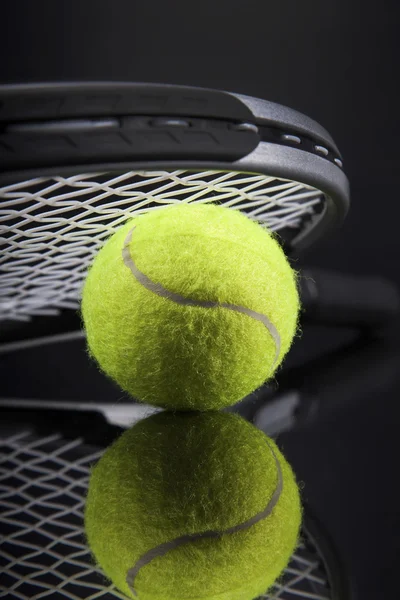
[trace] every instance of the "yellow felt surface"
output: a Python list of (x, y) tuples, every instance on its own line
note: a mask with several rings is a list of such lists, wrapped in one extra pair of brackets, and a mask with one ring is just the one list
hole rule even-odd
[[(83, 293), (82, 312), (90, 350), (104, 372), (117, 381), (122, 388), (142, 402), (169, 408), (210, 410), (234, 404), (253, 391), (271, 377), (289, 349), (297, 327), (299, 304), (295, 275), (277, 241), (259, 225), (237, 211), (212, 205), (183, 205), (154, 210), (136, 218), (119, 229), (100, 251), (89, 271)], [(265, 325), (249, 316), (224, 308), (209, 308), (179, 305), (150, 291), (138, 282), (123, 261), (122, 250), (127, 233), (135, 226), (130, 249), (131, 257), (141, 272), (170, 291), (197, 301), (207, 300), (241, 306), (266, 315), (278, 330), (281, 338), (281, 349), (278, 362), (274, 365), (275, 343)]]
[[(124, 434), (108, 449), (92, 472), (85, 513), (85, 524), (89, 543), (99, 564), (120, 590), (132, 596), (126, 581), (127, 573), (148, 550), (185, 534), (216, 530), (221, 531), (244, 522), (265, 509), (277, 485), (277, 467), (267, 443), (265, 434), (236, 414), (213, 412), (193, 413), (162, 412), (138, 423)], [(224, 535), (217, 539), (200, 539), (171, 550), (163, 556), (156, 558), (139, 571), (134, 585), (140, 600), (177, 600), (201, 598), (212, 600), (251, 600), (268, 589), (283, 570), (297, 543), (301, 518), (299, 492), (290, 467), (274, 443), (270, 441), (279, 460), (283, 476), (283, 489), (277, 504), (269, 516), (246, 530)]]

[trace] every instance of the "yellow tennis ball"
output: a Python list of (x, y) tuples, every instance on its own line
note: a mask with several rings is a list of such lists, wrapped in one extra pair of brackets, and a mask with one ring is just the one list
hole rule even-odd
[(155, 210), (132, 220), (118, 230), (102, 247), (88, 273), (83, 292), (82, 311), (90, 351), (105, 372), (126, 391), (143, 402), (168, 408), (201, 410), (216, 409), (234, 404), (251, 393), (273, 375), (289, 348), (296, 331), (299, 303), (295, 274), (276, 239), (257, 223), (238, 211), (210, 204), (196, 205), (183, 204)]
[(250, 600), (266, 592), (283, 570), (297, 544), (301, 519), (301, 507), (298, 489), (291, 468), (273, 441), (261, 431), (236, 414), (217, 412), (200, 412), (169, 413), (163, 411), (136, 424), (107, 449), (91, 474), (85, 512), (85, 525), (88, 542), (99, 565), (120, 591), (139, 600)]

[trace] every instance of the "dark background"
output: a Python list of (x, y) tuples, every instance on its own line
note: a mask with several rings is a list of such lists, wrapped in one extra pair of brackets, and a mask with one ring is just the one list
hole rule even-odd
[[(320, 122), (332, 135), (341, 150), (352, 193), (352, 207), (344, 226), (299, 258), (298, 267), (313, 265), (332, 268), (346, 273), (384, 275), (400, 284), (399, 198), (397, 180), (400, 171), (399, 68), (398, 19), (397, 2), (389, 1), (367, 4), (359, 2), (288, 1), (172, 2), (36, 2), (3, 3), (0, 42), (0, 82), (103, 80), (172, 83), (217, 88), (260, 97), (293, 107)], [(400, 513), (397, 488), (400, 377), (378, 377), (370, 392), (317, 419), (312, 427), (283, 434), (280, 441), (304, 486), (303, 494), (334, 539), (352, 579), (356, 599), (368, 600), (398, 597), (396, 558), (400, 558)], [(51, 347), (0, 356), (1, 392), (3, 397), (65, 398), (92, 401), (114, 401), (121, 398), (120, 392), (104, 379), (86, 359), (83, 342), (72, 342), (57, 350)], [(330, 330), (305, 326), (303, 338), (297, 342), (290, 361), (305, 359), (350, 336)], [(392, 337), (400, 330), (393, 328)]]

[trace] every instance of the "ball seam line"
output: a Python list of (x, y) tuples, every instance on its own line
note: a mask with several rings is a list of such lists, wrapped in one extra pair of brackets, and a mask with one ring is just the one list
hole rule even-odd
[(266, 439), (266, 442), (271, 452), (275, 462), (277, 471), (277, 483), (274, 491), (266, 507), (259, 513), (255, 515), (243, 523), (234, 526), (222, 531), (209, 531), (184, 535), (159, 545), (146, 552), (127, 573), (126, 580), (129, 588), (135, 597), (137, 597), (137, 593), (134, 587), (135, 580), (141, 568), (150, 563), (153, 559), (161, 557), (169, 551), (189, 542), (192, 542), (199, 539), (212, 538), (219, 538), (224, 535), (238, 532), (246, 529), (266, 518), (271, 514), (279, 499), (283, 489), (283, 477), (280, 464), (271, 444)]
[(160, 284), (153, 281), (138, 269), (130, 253), (130, 245), (135, 227), (133, 227), (129, 232), (125, 239), (122, 251), (123, 262), (132, 273), (135, 278), (143, 287), (159, 296), (170, 300), (178, 304), (185, 306), (193, 306), (203, 308), (225, 308), (243, 314), (261, 322), (267, 329), (275, 344), (275, 354), (273, 366), (275, 365), (279, 357), (281, 346), (280, 336), (278, 331), (274, 325), (267, 316), (242, 306), (225, 303), (220, 303), (212, 301), (205, 301), (190, 299), (170, 291), (165, 288)]

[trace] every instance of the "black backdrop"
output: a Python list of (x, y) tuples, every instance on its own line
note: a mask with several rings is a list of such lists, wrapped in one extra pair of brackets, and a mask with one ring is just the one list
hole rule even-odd
[[(4, 1), (0, 8), (0, 82), (88, 80), (120, 80), (184, 84), (217, 88), (262, 97), (298, 109), (321, 123), (332, 134), (344, 156), (345, 169), (351, 182), (352, 207), (344, 226), (308, 252), (301, 263), (334, 268), (348, 273), (381, 274), (400, 282), (399, 197), (396, 180), (400, 172), (399, 68), (398, 17), (395, 0), (371, 4), (353, 1), (289, 0), (187, 2), (176, 0), (168, 2), (102, 1)], [(400, 508), (393, 481), (397, 476), (400, 379), (386, 383), (379, 394), (370, 394), (318, 423), (311, 431), (284, 434), (280, 441), (304, 486), (305, 497), (330, 530), (353, 577), (357, 599), (395, 598), (398, 592), (396, 559), (400, 559)], [(42, 385), (36, 364), (58, 360), (42, 351), (26, 357), (3, 358), (3, 395), (40, 396), (40, 390), (33, 390), (29, 372), (35, 372), (35, 386)], [(107, 399), (111, 388), (86, 374), (85, 368), (77, 364), (75, 345), (68, 345), (57, 366), (57, 386), (73, 372), (78, 373), (79, 397)], [(330, 334), (324, 332), (316, 337), (305, 331), (300, 353)], [(51, 390), (51, 369), (46, 369), (46, 387)], [(17, 374), (24, 371), (25, 390)], [(84, 354), (79, 346), (80, 361)]]

